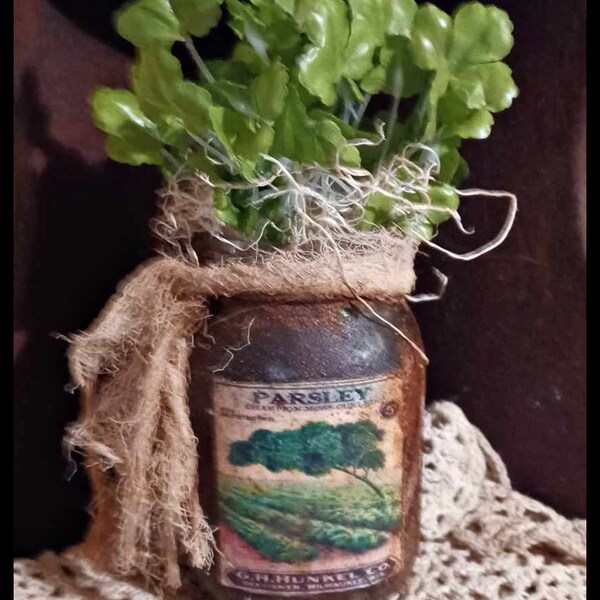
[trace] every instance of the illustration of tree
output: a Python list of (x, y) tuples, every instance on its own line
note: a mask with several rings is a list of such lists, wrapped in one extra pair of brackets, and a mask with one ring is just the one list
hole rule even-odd
[(385, 461), (384, 453), (376, 447), (384, 433), (371, 421), (363, 420), (357, 422), (334, 425), (321, 421), (308, 423), (297, 429), (278, 432), (264, 429), (257, 430), (245, 441), (233, 442), (230, 447), (229, 462), (235, 466), (262, 465), (272, 472), (295, 470), (316, 477), (327, 474), (334, 470), (343, 472), (363, 482), (384, 499), (384, 494), (369, 478), (369, 472), (383, 468)]

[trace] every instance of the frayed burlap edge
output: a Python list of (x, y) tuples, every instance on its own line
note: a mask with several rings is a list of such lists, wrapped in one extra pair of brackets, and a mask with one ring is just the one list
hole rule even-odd
[[(406, 600), (476, 600), (584, 600), (586, 596), (587, 560), (586, 553), (586, 522), (582, 520), (567, 520), (551, 509), (512, 490), (504, 464), (480, 431), (470, 424), (459, 407), (448, 402), (437, 402), (430, 405), (425, 413), (423, 435), (424, 457), (422, 475), (421, 518), (421, 541)], [(14, 566), (14, 596), (16, 600), (46, 600), (59, 597), (65, 600), (112, 600), (128, 598), (138, 600), (157, 600), (157, 596), (131, 581), (119, 578), (91, 566), (80, 554), (78, 546), (58, 556), (48, 551), (34, 560), (18, 559)], [(179, 600), (206, 600), (207, 596), (195, 571), (184, 572), (184, 584), (175, 597)]]
[(401, 239), (383, 231), (372, 234), (367, 251), (323, 249), (319, 252), (273, 253), (250, 262), (231, 259), (199, 268), (171, 258), (158, 258), (147, 262), (125, 279), (98, 318), (86, 332), (72, 337), (68, 357), (74, 384), (81, 390), (82, 408), (80, 418), (67, 429), (66, 446), (83, 454), (93, 487), (92, 523), (82, 548), (86, 558), (102, 569), (125, 575), (140, 576), (158, 590), (181, 586), (179, 562), (198, 568), (209, 568), (213, 557), (213, 536), (198, 499), (196, 440), (190, 423), (187, 396), (190, 356), (194, 335), (208, 316), (207, 301), (210, 297), (256, 294), (275, 299), (300, 299), (304, 301), (338, 298), (357, 298), (361, 300), (398, 301), (412, 290), (414, 283), (413, 261), (418, 243), (411, 239)]

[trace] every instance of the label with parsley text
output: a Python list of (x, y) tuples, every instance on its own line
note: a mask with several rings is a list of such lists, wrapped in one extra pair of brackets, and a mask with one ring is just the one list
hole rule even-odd
[(271, 384), (246, 383), (217, 379), (214, 383), (215, 436), (220, 520), (219, 526), (220, 580), (223, 585), (257, 593), (285, 596), (340, 592), (376, 585), (402, 568), (402, 550), (400, 542), (403, 433), (400, 427), (401, 385), (397, 377), (385, 376), (378, 378), (336, 381)]

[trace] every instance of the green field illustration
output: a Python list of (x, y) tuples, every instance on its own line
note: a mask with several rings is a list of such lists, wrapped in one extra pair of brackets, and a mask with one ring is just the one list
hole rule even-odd
[[(297, 471), (315, 478), (312, 484), (269, 484), (253, 483), (232, 478), (222, 481), (219, 487), (219, 500), (223, 522), (257, 552), (274, 562), (300, 562), (314, 560), (326, 549), (360, 554), (380, 546), (388, 540), (390, 533), (400, 526), (401, 518), (397, 485), (377, 485), (369, 479), (370, 473), (384, 468), (385, 456), (376, 446), (384, 434), (370, 420), (331, 426), (325, 422), (311, 422), (297, 429), (281, 431), (257, 430), (245, 441), (237, 441), (230, 445), (229, 462), (236, 466), (262, 465), (272, 472)], [(336, 470), (348, 475), (348, 485), (333, 485), (323, 482), (322, 477)]]

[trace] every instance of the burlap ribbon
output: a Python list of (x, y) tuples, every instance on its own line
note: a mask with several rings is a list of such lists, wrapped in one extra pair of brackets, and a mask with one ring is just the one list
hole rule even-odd
[(143, 576), (159, 589), (180, 587), (179, 562), (203, 569), (211, 565), (213, 553), (212, 533), (198, 500), (196, 439), (190, 423), (187, 396), (189, 360), (194, 334), (208, 316), (207, 298), (255, 293), (276, 299), (312, 300), (356, 297), (394, 302), (411, 291), (414, 283), (413, 261), (417, 243), (374, 233), (372, 246), (365, 252), (274, 253), (251, 263), (231, 259), (199, 268), (171, 258), (158, 258), (147, 262), (126, 278), (89, 330), (73, 337), (68, 358), (74, 383), (81, 390), (82, 408), (80, 418), (67, 429), (67, 445), (83, 454), (93, 487), (92, 523), (83, 546), (86, 557), (102, 568), (123, 574)]

